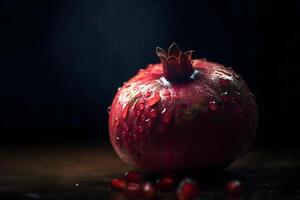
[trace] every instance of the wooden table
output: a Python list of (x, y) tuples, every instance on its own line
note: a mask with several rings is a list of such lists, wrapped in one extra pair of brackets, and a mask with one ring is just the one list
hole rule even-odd
[[(95, 145), (85, 145), (69, 144), (67, 145), (53, 146), (49, 145), (41, 146), (34, 146), (30, 145), (2, 147), (0, 150), (0, 199), (54, 199), (58, 200), (69, 199), (127, 199), (120, 193), (111, 191), (109, 187), (109, 182), (112, 177), (118, 177), (130, 168), (119, 160), (110, 146), (97, 144)], [(262, 150), (258, 149), (252, 149), (245, 155), (234, 163), (226, 170), (219, 172), (195, 177), (199, 182), (201, 192), (200, 199), (292, 199), (300, 199), (300, 151), (296, 149), (281, 150), (277, 149)], [(225, 182), (231, 179), (239, 179), (244, 183), (246, 190), (243, 196), (236, 198), (232, 198), (224, 193), (223, 188)], [(156, 199), (174, 199), (174, 193), (161, 193)]]

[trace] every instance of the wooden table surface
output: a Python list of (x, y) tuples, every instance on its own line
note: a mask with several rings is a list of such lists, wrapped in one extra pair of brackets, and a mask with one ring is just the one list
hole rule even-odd
[[(67, 144), (69, 145), (52, 146), (48, 145), (42, 146), (18, 146), (2, 147), (0, 150), (0, 200), (7, 199), (96, 199), (127, 199), (120, 193), (111, 191), (109, 187), (109, 182), (112, 177), (119, 177), (130, 168), (122, 162), (115, 154), (110, 146), (96, 145), (87, 145)], [(295, 149), (281, 150), (275, 148), (267, 150), (252, 149), (241, 158), (236, 161), (228, 168), (220, 172), (195, 177), (199, 182), (201, 192), (200, 199), (292, 199), (300, 199), (300, 151)], [(240, 179), (244, 184), (246, 189), (245, 194), (238, 198), (232, 198), (226, 195), (223, 190), (224, 181), (232, 179)], [(174, 193), (167, 193), (158, 195), (157, 199), (174, 199)]]

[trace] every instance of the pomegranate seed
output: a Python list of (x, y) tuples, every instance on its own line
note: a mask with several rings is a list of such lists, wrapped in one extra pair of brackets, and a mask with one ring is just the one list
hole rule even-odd
[(169, 175), (166, 175), (161, 178), (157, 180), (156, 185), (157, 189), (164, 192), (167, 191), (169, 191), (173, 189), (175, 185), (175, 181), (173, 176)]
[(147, 182), (143, 184), (142, 187), (142, 192), (143, 198), (148, 199), (154, 199), (156, 195), (156, 191), (154, 185), (151, 183), (149, 182)]
[(140, 197), (142, 193), (140, 192), (142, 192), (141, 189), (141, 185), (138, 183), (128, 183), (126, 187), (125, 188), (124, 192), (126, 197), (131, 198), (136, 198)]
[(134, 171), (129, 171), (124, 174), (125, 179), (129, 182), (134, 182), (138, 183), (142, 182), (143, 178), (142, 174), (138, 172)]
[(114, 120), (114, 125), (118, 127), (120, 123), (120, 121), (118, 117), (115, 117)]
[(232, 180), (228, 182), (227, 182), (225, 186), (225, 189), (227, 193), (228, 194), (232, 196), (238, 196), (242, 194), (244, 190), (243, 184), (240, 181), (236, 180)]
[(124, 190), (125, 186), (126, 186), (126, 182), (124, 180), (115, 178), (113, 180), (112, 178), (111, 185), (110, 183), (112, 189), (118, 190), (120, 191)]
[(177, 190), (177, 198), (180, 200), (191, 200), (196, 198), (199, 194), (199, 190), (198, 186), (196, 182), (188, 178), (185, 178), (185, 179), (181, 181)]

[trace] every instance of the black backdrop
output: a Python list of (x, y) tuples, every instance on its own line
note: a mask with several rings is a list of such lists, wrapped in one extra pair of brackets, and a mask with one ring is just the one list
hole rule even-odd
[(247, 0), (162, 1), (120, 0), (69, 1), (47, 0), (40, 1), (0, 0), (0, 141), (7, 144), (19, 142), (62, 142), (79, 140), (108, 142), (107, 133), (107, 109), (118, 86), (135, 74), (137, 70), (149, 63), (159, 62), (154, 52), (156, 46), (166, 47), (175, 40), (184, 50), (191, 49), (196, 50), (195, 57), (204, 57), (231, 67), (243, 76), (257, 98), (260, 112), (260, 120), (256, 145), (286, 146), (297, 143), (297, 117), (298, 102), (299, 82), (297, 73), (299, 48), (299, 32), (297, 28), (299, 21), (299, 1)]

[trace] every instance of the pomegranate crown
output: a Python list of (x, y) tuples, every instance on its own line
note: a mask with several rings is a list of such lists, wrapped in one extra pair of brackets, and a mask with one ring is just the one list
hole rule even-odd
[(192, 60), (192, 56), (193, 50), (190, 50), (185, 52), (181, 52), (179, 47), (178, 46), (174, 41), (170, 46), (167, 51), (159, 47), (156, 48), (156, 53), (160, 60), (162, 64), (163, 68), (163, 74), (166, 79), (172, 82), (177, 82), (187, 80), (193, 72), (194, 71), (191, 60)]

